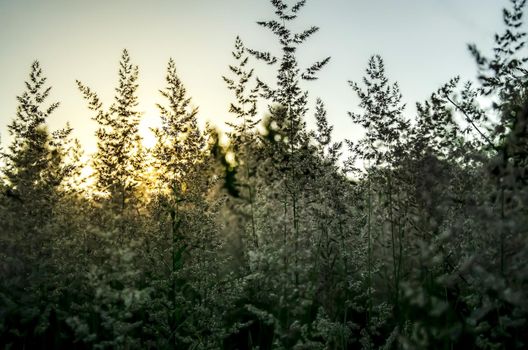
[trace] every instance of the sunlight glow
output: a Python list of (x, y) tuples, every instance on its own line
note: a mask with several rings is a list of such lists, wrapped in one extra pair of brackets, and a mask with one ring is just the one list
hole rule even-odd
[(142, 143), (144, 147), (149, 148), (153, 148), (156, 144), (156, 138), (151, 128), (157, 128), (161, 127), (161, 119), (158, 112), (153, 109), (152, 110), (146, 111), (143, 116), (139, 125), (139, 133), (142, 138)]
[(81, 164), (84, 164), (80, 172), (81, 188), (87, 188), (92, 186), (94, 182), (94, 176), (93, 178), (94, 170), (90, 163), (90, 157), (85, 155), (81, 158)]

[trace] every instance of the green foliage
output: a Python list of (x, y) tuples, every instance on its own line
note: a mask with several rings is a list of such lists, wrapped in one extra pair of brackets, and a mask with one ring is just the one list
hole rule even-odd
[(88, 104), (89, 109), (97, 113), (93, 118), (100, 126), (96, 133), (97, 141), (97, 153), (92, 159), (92, 166), (95, 178), (95, 189), (101, 197), (108, 198), (113, 209), (122, 213), (127, 209), (134, 206), (138, 199), (138, 187), (142, 181), (142, 173), (144, 153), (141, 143), (141, 139), (138, 133), (138, 127), (140, 120), (140, 113), (135, 109), (138, 103), (137, 92), (138, 67), (132, 64), (127, 50), (123, 50), (119, 68), (119, 81), (113, 103), (107, 111), (103, 110), (103, 105), (96, 93), (79, 81), (76, 82)]
[[(360, 140), (335, 141), (324, 102), (317, 98), (313, 113), (315, 130), (308, 129), (308, 93), (301, 80), (313, 81), (330, 58), (300, 69), (300, 47), (319, 30), (315, 26), (296, 33), (292, 28), (307, 1), (271, 0), (276, 18), (258, 23), (277, 38), (282, 54), (275, 58), (271, 52), (247, 49), (237, 36), (229, 72), (223, 79), (235, 98), (229, 105), (228, 142), (214, 128), (199, 129), (198, 112), (177, 73), (175, 60), (169, 59), (159, 105), (162, 126), (153, 130), (157, 141), (152, 149), (143, 149), (138, 131), (138, 67), (132, 64), (126, 49), (121, 56), (117, 93), (109, 110), (91, 89), (77, 81), (97, 124), (97, 151), (91, 158), (95, 182), (89, 185), (82, 176), (80, 143), (71, 138), (71, 126), (49, 133), (46, 122), (59, 104), (46, 104), (51, 92), (38, 62), (34, 62), (9, 130), (12, 141), (1, 154), (0, 198), (0, 344), (6, 348), (153, 349), (520, 349), (528, 347), (528, 231), (528, 104), (526, 93), (525, 33), (522, 28), (525, 0), (513, 0), (503, 13), (505, 32), (497, 35), (491, 59), (470, 45), (480, 73), (479, 83), (461, 83), (459, 77), (450, 80), (417, 105), (414, 118), (409, 118), (397, 83), (391, 83), (380, 55), (370, 57), (362, 83), (348, 82), (359, 99), (359, 110), (348, 113), (353, 123), (365, 133)], [(276, 67), (276, 83), (266, 84), (251, 66), (253, 58)], [(482, 107), (481, 100), (486, 97), (495, 101), (491, 108)], [(268, 110), (262, 114), (256, 106), (268, 104)]]

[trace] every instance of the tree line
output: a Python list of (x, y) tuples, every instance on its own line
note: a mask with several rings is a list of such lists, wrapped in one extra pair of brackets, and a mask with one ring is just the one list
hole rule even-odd
[[(528, 121), (526, 33), (523, 29), (524, 0), (510, 0), (503, 12), (504, 31), (495, 35), (492, 55), (483, 54), (475, 45), (468, 45), (480, 76), (476, 84), (453, 77), (417, 106), (412, 118), (408, 118), (398, 83), (389, 79), (382, 56), (371, 56), (362, 81), (348, 83), (360, 102), (356, 112), (349, 112), (351, 124), (366, 131), (360, 140), (334, 141), (324, 102), (319, 98), (311, 110), (304, 81), (313, 82), (331, 59), (323, 57), (305, 68), (299, 63), (298, 49), (320, 29), (316, 25), (299, 32), (290, 29), (307, 1), (270, 0), (276, 17), (256, 23), (276, 37), (278, 53), (250, 48), (237, 36), (224, 82), (232, 94), (227, 145), (213, 127), (198, 128), (197, 113), (171, 58), (157, 104), (162, 124), (153, 130), (156, 146), (144, 148), (138, 130), (138, 69), (125, 49), (122, 53), (113, 103), (105, 107), (93, 88), (76, 81), (96, 124), (97, 151), (90, 157), (91, 182), (82, 175), (83, 153), (71, 126), (51, 132), (46, 122), (60, 104), (49, 101), (50, 87), (38, 61), (33, 63), (9, 130), (12, 142), (1, 150), (0, 196), (0, 344), (7, 349), (136, 349), (521, 349), (528, 346)], [(276, 68), (274, 79), (266, 82), (252, 66), (259, 61)], [(316, 121), (313, 130), (305, 125), (309, 117)], [(481, 101), (493, 101), (489, 108)]]

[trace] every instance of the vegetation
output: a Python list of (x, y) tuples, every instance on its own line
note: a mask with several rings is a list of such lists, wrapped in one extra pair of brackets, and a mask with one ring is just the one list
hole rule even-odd
[[(452, 79), (417, 105), (413, 117), (408, 119), (398, 84), (390, 81), (381, 56), (371, 56), (362, 82), (348, 82), (359, 100), (358, 112), (349, 113), (352, 124), (365, 130), (363, 139), (334, 143), (323, 100), (318, 99), (314, 108), (314, 131), (305, 126), (310, 114), (308, 89), (331, 58), (324, 58), (305, 68), (300, 67), (297, 49), (319, 30), (315, 26), (296, 33), (291, 28), (307, 0), (290, 5), (284, 0), (271, 0), (277, 18), (257, 23), (277, 36), (281, 57), (256, 49), (248, 49), (237, 36), (228, 74), (222, 78), (233, 95), (227, 145), (212, 127), (198, 128), (197, 115), (172, 59), (168, 64), (158, 106), (163, 124), (155, 130), (156, 146), (144, 149), (137, 129), (141, 116), (137, 109), (138, 70), (125, 49), (122, 54), (114, 103), (106, 110), (94, 91), (78, 81), (78, 86), (97, 122), (97, 152), (91, 156), (92, 180), (83, 178), (79, 143), (71, 137), (71, 126), (50, 133), (46, 120), (60, 104), (47, 102), (50, 89), (38, 61), (34, 62), (9, 130), (13, 141), (1, 152), (0, 188), (0, 344), (7, 349), (49, 348), (98, 349), (519, 349), (528, 348), (528, 71), (523, 24), (524, 0), (511, 0), (503, 13), (505, 32), (497, 34), (491, 58), (469, 45), (480, 75), (478, 84)], [(254, 59), (276, 67), (276, 82), (265, 82), (251, 66)], [(484, 100), (493, 101), (491, 108), (480, 104)]]

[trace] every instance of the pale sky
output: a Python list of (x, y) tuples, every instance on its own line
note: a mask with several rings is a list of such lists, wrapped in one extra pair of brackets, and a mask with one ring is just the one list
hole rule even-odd
[[(6, 126), (15, 115), (18, 95), (23, 92), (32, 61), (38, 58), (53, 89), (51, 99), (61, 101), (61, 106), (49, 119), (50, 130), (60, 128), (69, 120), (88, 153), (95, 151), (95, 122), (75, 84), (75, 79), (79, 79), (97, 92), (107, 108), (111, 103), (117, 80), (118, 63), (122, 49), (127, 47), (133, 61), (140, 69), (139, 88), (140, 110), (144, 111), (143, 131), (157, 120), (156, 102), (163, 102), (157, 90), (164, 87), (164, 78), (167, 60), (174, 57), (179, 74), (195, 104), (200, 110), (200, 121), (209, 120), (218, 125), (230, 117), (227, 109), (232, 96), (220, 76), (227, 74), (235, 37), (239, 34), (248, 47), (276, 52), (278, 47), (271, 34), (254, 22), (273, 18), (273, 7), (265, 0), (0, 0), (0, 130), (3, 146), (9, 141)], [(443, 83), (457, 74), (469, 80), (476, 77), (475, 65), (467, 50), (467, 43), (474, 42), (485, 49), (490, 47), (495, 32), (502, 29), (501, 9), (508, 2), (499, 0), (309, 0), (297, 21), (296, 27), (302, 29), (311, 25), (319, 26), (320, 30), (299, 53), (301, 63), (309, 64), (326, 56), (332, 56), (330, 64), (321, 72), (319, 80), (308, 83), (312, 105), (316, 97), (321, 97), (326, 104), (330, 121), (335, 127), (337, 139), (352, 138), (358, 133), (345, 112), (357, 109), (357, 100), (346, 81), (361, 79), (368, 59), (372, 54), (382, 54), (389, 77), (399, 82), (407, 106), (407, 116), (412, 117), (415, 111), (414, 103), (425, 99)], [(270, 82), (269, 70), (256, 63), (257, 75)]]

